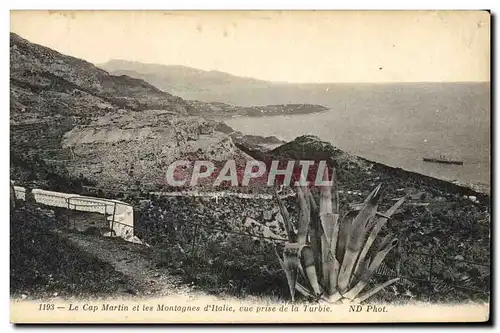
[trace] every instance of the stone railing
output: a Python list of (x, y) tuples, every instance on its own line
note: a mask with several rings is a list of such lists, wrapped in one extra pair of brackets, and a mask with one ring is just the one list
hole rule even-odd
[[(142, 243), (134, 234), (134, 214), (132, 206), (122, 201), (82, 196), (76, 194), (72, 194), (38, 189), (33, 189), (32, 191), (34, 198), (37, 203), (49, 206), (64, 208), (77, 211), (99, 213), (107, 216), (110, 228), (114, 231), (115, 235), (128, 241), (136, 243)], [(16, 199), (21, 200), (26, 200), (26, 188), (18, 186), (13, 186)]]

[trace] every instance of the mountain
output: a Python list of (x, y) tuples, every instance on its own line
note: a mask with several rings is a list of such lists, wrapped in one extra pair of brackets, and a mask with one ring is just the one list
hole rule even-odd
[(150, 109), (161, 109), (170, 111), (176, 114), (187, 114), (190, 107), (183, 99), (160, 90), (144, 81), (126, 76), (115, 76), (83, 60), (68, 56), (46, 47), (32, 43), (11, 32), (10, 37), (10, 101), (11, 149), (18, 152), (30, 153), (34, 151), (42, 151), (52, 159), (54, 155), (67, 156), (60, 149), (60, 140), (63, 134), (77, 124), (86, 124), (96, 117), (123, 109), (135, 112)]
[(65, 55), (46, 47), (32, 43), (11, 32), (10, 37), (10, 72), (11, 94), (11, 114), (15, 117), (25, 118), (29, 116), (35, 117), (42, 115), (58, 114), (73, 115), (77, 116), (88, 113), (93, 114), (112, 109), (124, 108), (135, 111), (150, 109), (166, 109), (181, 114), (186, 114), (189, 107), (182, 99), (162, 91), (146, 82), (123, 75), (118, 76), (112, 75), (86, 61)]
[[(229, 136), (215, 129), (219, 123), (188, 115), (192, 112), (190, 104), (181, 98), (162, 91), (142, 80), (122, 75), (113, 75), (83, 60), (65, 55), (43, 46), (32, 43), (11, 32), (10, 39), (10, 111), (11, 177), (15, 178), (20, 175), (33, 178), (44, 177), (56, 170), (76, 178), (82, 177), (100, 185), (112, 184), (122, 186), (117, 181), (134, 183), (139, 180), (151, 182), (164, 175), (165, 169), (154, 169), (153, 165), (160, 167), (176, 158), (192, 157), (207, 158), (228, 158), (238, 153)], [(47, 172), (32, 172), (35, 165), (46, 168)], [(132, 177), (129, 168), (135, 168), (136, 172)], [(154, 174), (153, 178), (145, 176)]]
[[(192, 99), (210, 102), (219, 100), (215, 99), (199, 98), (200, 96), (204, 96), (208, 97), (212, 94), (217, 95), (220, 89), (225, 89), (229, 87), (265, 88), (271, 84), (270, 82), (249, 78), (240, 77), (219, 71), (206, 71), (184, 66), (151, 64), (122, 60), (111, 60), (98, 66), (116, 75), (127, 75), (131, 77), (142, 79), (154, 85), (160, 89), (182, 97), (185, 99)], [(237, 103), (227, 102), (231, 104), (239, 104)]]
[[(321, 105), (330, 109), (349, 112), (349, 116), (353, 119), (366, 116), (365, 110), (378, 106), (388, 110), (404, 107), (414, 107), (420, 104), (437, 104), (442, 109), (448, 105), (459, 106), (461, 98), (472, 98), (476, 100), (488, 101), (490, 92), (489, 83), (466, 82), (462, 83), (446, 82), (389, 83), (385, 84), (369, 83), (286, 83), (265, 81), (252, 78), (241, 77), (217, 71), (206, 71), (189, 67), (139, 63), (122, 60), (112, 60), (98, 66), (115, 74), (124, 74), (147, 81), (162, 90), (179, 96), (188, 100), (196, 100), (206, 102), (218, 102), (241, 106), (251, 106), (293, 104), (306, 104)], [(435, 112), (436, 108), (430, 111)]]
[(281, 87), (288, 87), (288, 84), (280, 84), (252, 78), (241, 77), (218, 71), (207, 71), (184, 66), (152, 64), (148, 64), (123, 60), (111, 60), (98, 66), (116, 75), (127, 75), (136, 78), (142, 79), (154, 85), (162, 90), (182, 97), (188, 100), (196, 100), (206, 102), (219, 102), (244, 106), (275, 104), (296, 104), (282, 99), (278, 102), (274, 102), (272, 98), (258, 98), (259, 95), (271, 93), (270, 88)]

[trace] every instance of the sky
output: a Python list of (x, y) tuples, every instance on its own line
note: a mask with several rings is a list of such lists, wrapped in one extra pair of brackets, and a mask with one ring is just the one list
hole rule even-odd
[(10, 30), (32, 42), (44, 45), (60, 52), (98, 64), (114, 59), (171, 65), (182, 65), (207, 70), (218, 70), (236, 75), (272, 81), (320, 83), (333, 82), (458, 82), (490, 81), (490, 14), (483, 11), (370, 11), (257, 11), (251, 12), (225, 11), (179, 11), (175, 12), (143, 11), (11, 11)]

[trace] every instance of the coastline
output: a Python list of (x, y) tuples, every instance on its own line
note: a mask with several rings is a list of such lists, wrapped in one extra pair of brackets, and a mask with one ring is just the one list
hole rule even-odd
[[(327, 113), (334, 110), (321, 104), (278, 104), (242, 106), (238, 105), (231, 105), (219, 102), (204, 102), (189, 100), (193, 109), (190, 113), (199, 116), (216, 121), (223, 122), (226, 120), (235, 119), (246, 117), (252, 118), (283, 117), (299, 115), (303, 115)], [(201, 110), (208, 108), (209, 112)]]
[[(430, 185), (435, 185), (454, 192), (463, 193), (463, 195), (487, 198), (491, 197), (491, 184), (477, 183), (468, 184), (462, 181), (456, 181), (448, 179), (431, 176), (414, 171), (408, 170), (404, 168), (387, 164), (377, 161), (356, 154), (348, 153), (362, 161), (372, 164), (378, 168), (392, 174), (416, 180), (421, 180)], [(280, 144), (266, 142), (269, 136), (265, 137), (260, 135), (254, 135), (244, 134), (233, 129), (233, 133), (228, 133), (232, 138), (234, 134), (241, 134), (237, 143), (240, 145), (252, 150), (256, 149), (263, 153), (270, 152), (279, 147), (292, 142), (296, 139), (289, 141), (283, 139), (277, 136), (272, 136), (283, 142)], [(252, 142), (247, 144), (241, 140), (241, 136), (244, 138), (248, 136), (252, 137)], [(232, 129), (228, 124), (221, 120), (223, 124)], [(261, 141), (262, 142), (256, 143), (258, 137), (260, 137)]]
[(478, 199), (489, 200), (491, 196), (490, 191), (486, 192), (487, 191), (483, 192), (478, 189), (475, 189), (465, 184), (451, 182), (451, 181), (434, 177), (411, 171), (403, 169), (404, 168), (390, 166), (379, 162), (374, 161), (358, 156), (357, 157), (361, 160), (365, 161), (372, 164), (378, 168), (385, 170), (387, 172), (392, 173), (396, 175), (422, 181), (429, 185), (434, 185), (449, 191), (462, 194), (468, 196), (476, 196)]

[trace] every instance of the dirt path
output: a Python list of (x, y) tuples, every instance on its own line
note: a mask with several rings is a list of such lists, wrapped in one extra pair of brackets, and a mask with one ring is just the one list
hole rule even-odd
[(162, 268), (157, 268), (153, 258), (153, 253), (152, 249), (144, 245), (129, 243), (121, 239), (76, 233), (61, 232), (61, 235), (66, 238), (77, 247), (101, 260), (109, 263), (113, 266), (115, 270), (122, 273), (130, 279), (130, 288), (124, 292), (134, 295), (153, 296), (158, 297), (172, 295), (185, 295), (190, 298), (194, 298), (198, 296), (206, 296), (200, 291), (196, 290), (191, 286), (182, 283), (180, 277), (174, 275), (166, 269)]

